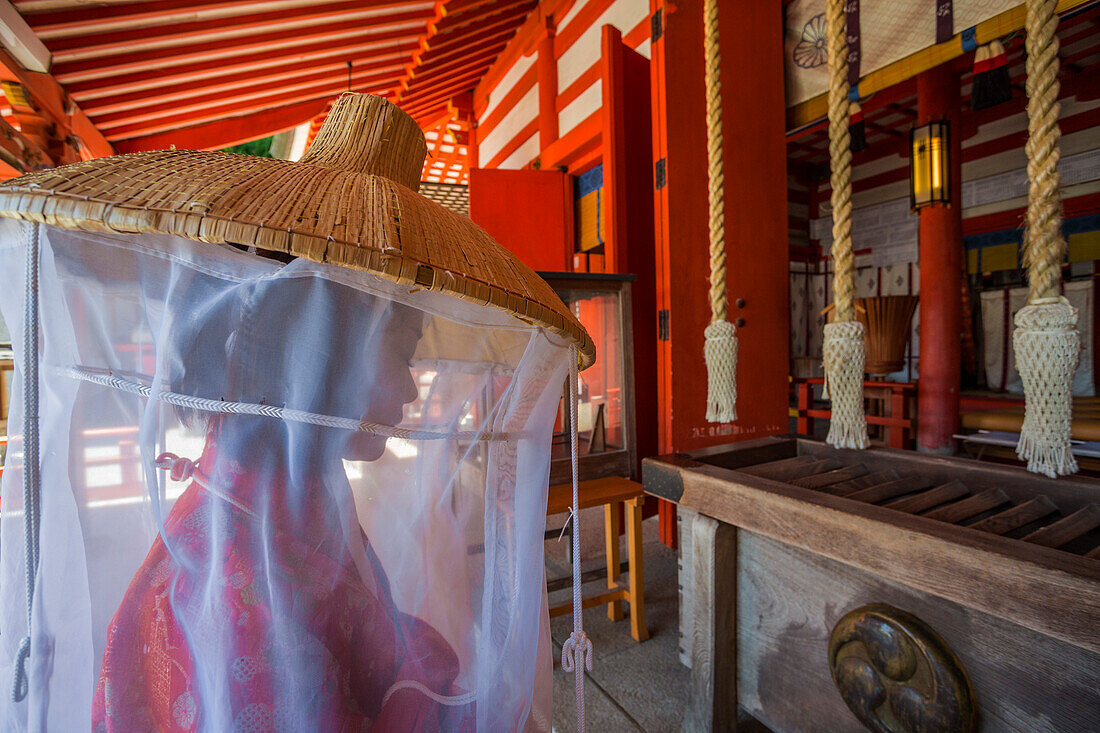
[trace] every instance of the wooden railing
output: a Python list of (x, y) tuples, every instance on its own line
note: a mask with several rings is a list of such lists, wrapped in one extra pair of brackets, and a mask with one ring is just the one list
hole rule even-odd
[[(913, 448), (915, 435), (915, 421), (912, 417), (917, 385), (913, 383), (874, 381), (864, 381), (864, 394), (868, 404), (867, 421), (869, 426), (881, 428), (881, 439), (872, 438), (872, 442), (893, 448), (908, 449)], [(814, 386), (820, 387), (825, 381), (821, 378), (791, 378), (795, 406), (790, 408), (789, 415), (797, 420), (796, 430), (799, 435), (814, 436), (814, 419), (831, 419), (831, 410), (827, 407), (821, 408), (816, 406), (813, 399)]]

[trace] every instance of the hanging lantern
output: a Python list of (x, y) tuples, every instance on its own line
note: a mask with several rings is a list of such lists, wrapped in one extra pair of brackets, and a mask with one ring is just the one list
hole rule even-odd
[(949, 164), (948, 157), (949, 123), (940, 121), (913, 128), (910, 132), (910, 197), (911, 209), (915, 210), (931, 205), (949, 203), (950, 195), (948, 180)]

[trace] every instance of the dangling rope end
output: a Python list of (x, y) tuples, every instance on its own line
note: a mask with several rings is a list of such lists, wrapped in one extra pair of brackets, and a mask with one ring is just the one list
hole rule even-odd
[(1021, 460), (1027, 461), (1028, 470), (1051, 478), (1076, 473), (1078, 467), (1071, 448), (1072, 400), (1073, 377), (1079, 360), (1081, 344), (1080, 335), (1076, 329), (1078, 312), (1064, 297), (1037, 299), (1016, 313), (1013, 341), (1018, 371), (1022, 379), (1025, 393), (1025, 417), (1016, 451)]
[(11, 698), (13, 702), (18, 703), (24, 700), (28, 693), (29, 687), (26, 669), (26, 660), (29, 658), (31, 642), (30, 637), (27, 636), (22, 639), (15, 661), (13, 682), (11, 694)]
[(708, 390), (706, 420), (713, 423), (727, 423), (737, 419), (736, 406), (737, 395), (736, 382), (736, 373), (738, 350), (738, 342), (734, 325), (724, 319), (710, 323), (705, 330), (704, 354), (707, 371)]
[(832, 405), (830, 424), (826, 442), (835, 448), (864, 449), (869, 446), (863, 399), (863, 382), (865, 358), (864, 325), (857, 321), (846, 321), (826, 324), (824, 330), (823, 357)]

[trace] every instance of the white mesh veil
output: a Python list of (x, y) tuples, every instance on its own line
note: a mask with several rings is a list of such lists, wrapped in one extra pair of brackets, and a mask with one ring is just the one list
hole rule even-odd
[(302, 259), (285, 262), (173, 236), (93, 234), (40, 226), (40, 502), (24, 508), (22, 419), (25, 228), (36, 226), (0, 219), (0, 307), (17, 347), (9, 446), (0, 495), (0, 691), (17, 681), (20, 642), (27, 633), (24, 510), (38, 511), (40, 539), (25, 701), (0, 696), (0, 720), (5, 729), (84, 730), (510, 730), (537, 727), (549, 717), (550, 655), (541, 557), (550, 439), (571, 349), (562, 339), (499, 311)]

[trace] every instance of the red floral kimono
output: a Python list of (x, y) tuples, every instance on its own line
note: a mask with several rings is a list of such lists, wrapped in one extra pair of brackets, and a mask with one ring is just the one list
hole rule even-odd
[[(269, 501), (266, 522), (249, 508), (280, 487), (258, 486), (254, 476), (233, 470), (220, 470), (217, 482), (193, 482), (178, 500), (164, 524), (168, 547), (159, 536), (133, 579), (110, 625), (93, 707), (93, 731), (193, 731), (218, 727), (230, 719), (236, 731), (296, 730), (295, 721), (307, 721), (317, 731), (429, 731), (472, 728), (473, 703), (441, 705), (437, 697), (460, 695), (452, 686), (460, 666), (456, 655), (444, 638), (429, 625), (395, 609), (381, 564), (364, 538), (373, 577), (364, 579), (346, 549), (341, 530), (323, 515), (296, 518), (294, 537), (280, 529), (292, 525), (277, 520), (288, 513)], [(310, 655), (321, 674), (281, 675), (288, 660)], [(228, 669), (210, 669), (210, 660), (196, 659), (192, 648), (212, 641), (220, 646), (214, 662)], [(210, 568), (218, 568), (222, 586), (211, 595)], [(209, 446), (196, 472), (215, 463)], [(214, 524), (221, 539), (212, 547), (209, 531)], [(287, 677), (296, 677), (289, 695)], [(302, 676), (309, 680), (309, 689), (302, 689)], [(273, 615), (272, 598), (281, 612)]]

